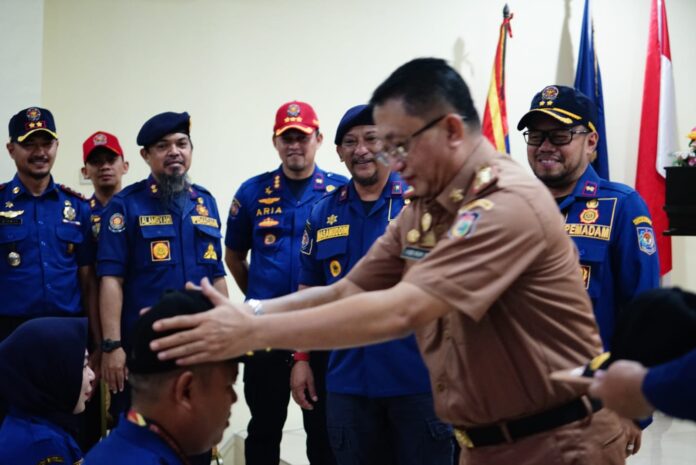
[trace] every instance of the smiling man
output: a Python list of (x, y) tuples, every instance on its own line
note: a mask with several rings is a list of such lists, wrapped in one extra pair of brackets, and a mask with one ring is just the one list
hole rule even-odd
[[(291, 101), (278, 107), (271, 141), (281, 160), (281, 167), (252, 178), (243, 183), (233, 198), (227, 223), (225, 261), (238, 286), (248, 299), (267, 299), (288, 294), (298, 289), (301, 242), (305, 223), (313, 206), (325, 193), (333, 191), (347, 181), (345, 177), (322, 170), (315, 164), (315, 158), (323, 140), (318, 118), (313, 108), (305, 102)], [(245, 399), (251, 411), (251, 418), (245, 443), (245, 456), (247, 465), (276, 465), (280, 458), (280, 444), (290, 396), (288, 351), (264, 351), (255, 354), (245, 360), (244, 379)], [(330, 465), (334, 461), (327, 438), (324, 418), (316, 414), (309, 414), (304, 417), (308, 439), (307, 455), (311, 465)], [(246, 260), (250, 250), (252, 258)]]
[[(143, 147), (139, 153), (152, 171), (148, 178), (126, 187), (112, 198), (104, 212), (99, 239), (97, 270), (100, 277), (100, 309), (102, 332), (102, 376), (112, 392), (121, 393), (124, 389), (127, 376), (126, 353), (131, 344), (128, 338), (142, 308), (151, 306), (166, 288), (183, 288), (186, 281), (208, 277), (223, 294), (227, 292), (222, 261), (220, 222), (216, 201), (205, 188), (191, 183), (187, 175), (192, 161), (193, 147), (189, 133), (190, 119), (189, 114), (168, 112), (154, 116), (143, 125), (137, 137), (137, 143)], [(129, 406), (128, 395), (112, 395), (112, 412), (117, 415)]]
[(129, 164), (125, 159), (121, 146), (117, 137), (104, 131), (98, 131), (87, 138), (83, 143), (83, 161), (84, 165), (81, 171), (84, 177), (90, 180), (94, 188), (94, 194), (89, 200), (91, 215), (92, 232), (95, 240), (97, 240), (101, 225), (101, 214), (112, 197), (122, 189), (122, 177), (128, 172)]
[(314, 287), (280, 298), (235, 305), (204, 281), (203, 290), (217, 308), (204, 313), (156, 322), (155, 330), (193, 328), (152, 342), (162, 358), (180, 358), (180, 364), (223, 359), (247, 350), (267, 347), (342, 348), (403, 337), (414, 332), (430, 377), (436, 413), (444, 421), (455, 426), (455, 435), (462, 448), (460, 464), (510, 465), (619, 464), (626, 462), (619, 418), (570, 387), (551, 383), (549, 376), (553, 371), (576, 367), (602, 350), (590, 303), (582, 283), (575, 248), (565, 233), (555, 202), (545, 187), (509, 157), (496, 152), (480, 133), (479, 119), (467, 85), (455, 70), (438, 58), (421, 58), (402, 65), (373, 92), (374, 117), (384, 146), (378, 155), (414, 187), (414, 199), (344, 278), (328, 286)]

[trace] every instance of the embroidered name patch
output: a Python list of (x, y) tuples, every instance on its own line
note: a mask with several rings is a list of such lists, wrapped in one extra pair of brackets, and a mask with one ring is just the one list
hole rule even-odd
[(193, 224), (209, 226), (217, 228), (219, 227), (218, 220), (215, 218), (204, 216), (191, 216), (191, 219)]
[(340, 237), (349, 236), (349, 225), (341, 225), (327, 228), (319, 229), (317, 232), (317, 242), (320, 242), (324, 240)]
[(572, 223), (570, 224), (565, 224), (565, 230), (568, 235), (572, 237), (583, 237), (599, 239), (609, 241), (611, 234), (611, 227), (603, 225), (583, 224), (578, 224)]
[(171, 225), (173, 224), (173, 220), (171, 215), (140, 215), (139, 218), (139, 226), (150, 226)]

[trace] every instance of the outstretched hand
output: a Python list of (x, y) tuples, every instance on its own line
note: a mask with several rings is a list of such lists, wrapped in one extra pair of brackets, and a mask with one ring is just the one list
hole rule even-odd
[[(208, 279), (204, 278), (201, 282), (201, 289), (203, 293), (213, 304), (214, 308), (208, 311), (192, 315), (185, 315), (159, 320), (153, 324), (153, 328), (159, 332), (178, 330), (178, 332), (158, 339), (152, 342), (150, 347), (154, 352), (159, 352), (158, 357), (163, 360), (176, 359), (178, 365), (189, 365), (229, 359), (243, 354), (248, 350), (252, 349), (248, 338), (252, 317), (244, 310), (242, 306), (231, 303), (228, 298), (214, 288)], [(192, 288), (188, 283), (187, 287)]]

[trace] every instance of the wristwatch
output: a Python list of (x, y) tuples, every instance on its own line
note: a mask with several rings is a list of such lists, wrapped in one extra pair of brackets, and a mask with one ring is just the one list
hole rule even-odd
[(101, 344), (101, 348), (102, 352), (106, 353), (110, 353), (117, 349), (122, 347), (122, 344), (120, 340), (118, 340), (104, 339)]
[(255, 316), (260, 316), (264, 314), (264, 311), (262, 301), (261, 301), (257, 299), (249, 299), (246, 303), (251, 307)]

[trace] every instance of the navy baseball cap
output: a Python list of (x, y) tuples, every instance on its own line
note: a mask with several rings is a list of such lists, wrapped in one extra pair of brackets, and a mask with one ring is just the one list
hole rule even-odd
[(373, 108), (368, 105), (358, 105), (351, 108), (345, 113), (340, 122), (337, 129), (334, 141), (336, 145), (340, 145), (344, 136), (348, 132), (354, 127), (364, 125), (375, 125), (372, 114)]
[(22, 142), (30, 135), (38, 131), (43, 131), (49, 133), (52, 137), (57, 138), (55, 122), (53, 116), (49, 110), (37, 107), (30, 107), (20, 111), (11, 118), (9, 124), (9, 136), (11, 142)]
[(531, 104), (530, 111), (521, 118), (517, 126), (517, 130), (521, 130), (527, 126), (530, 117), (537, 113), (542, 113), (552, 117), (568, 127), (580, 125), (585, 125), (592, 131), (596, 131), (597, 111), (595, 104), (583, 93), (573, 88), (559, 85), (552, 85), (546, 87), (534, 96)]
[(146, 313), (139, 317), (131, 335), (131, 347), (127, 354), (127, 366), (129, 371), (138, 374), (147, 374), (167, 372), (181, 368), (176, 363), (175, 359), (167, 360), (160, 360), (155, 352), (150, 349), (150, 344), (153, 340), (179, 332), (180, 330), (157, 332), (153, 329), (153, 324), (158, 320), (176, 316), (193, 314), (203, 312), (213, 308), (212, 304), (199, 290), (165, 290), (159, 299)]
[(144, 123), (137, 136), (137, 144), (144, 147), (150, 146), (168, 134), (181, 133), (190, 134), (190, 115), (186, 112), (181, 113), (169, 112), (165, 112), (154, 116)]

